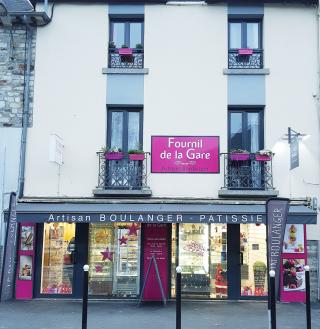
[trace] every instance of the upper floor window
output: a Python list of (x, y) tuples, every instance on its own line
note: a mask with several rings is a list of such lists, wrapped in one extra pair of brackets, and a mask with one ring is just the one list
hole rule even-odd
[(144, 23), (142, 19), (111, 19), (110, 24), (109, 49), (109, 67), (114, 68), (143, 68)]
[(229, 20), (229, 36), (228, 40), (229, 48), (229, 68), (263, 68), (262, 34), (262, 20), (238, 20)]

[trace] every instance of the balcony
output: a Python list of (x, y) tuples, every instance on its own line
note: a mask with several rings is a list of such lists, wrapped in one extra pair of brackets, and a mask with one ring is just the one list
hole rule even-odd
[(272, 161), (272, 157), (267, 161), (256, 160), (256, 154), (249, 154), (247, 160), (232, 160), (229, 153), (222, 153), (224, 173), (224, 186), (220, 189), (219, 194), (220, 197), (269, 197), (278, 195), (278, 191), (275, 190), (273, 186)]
[(149, 153), (144, 153), (144, 160), (131, 160), (127, 154), (123, 156), (123, 158), (119, 160), (106, 160), (104, 152), (97, 152), (99, 165), (98, 170), (98, 184), (92, 193), (96, 196), (151, 196), (151, 191), (147, 185), (147, 181), (148, 171), (147, 173)]
[(132, 55), (120, 55), (119, 53), (119, 49), (115, 48), (109, 48), (109, 60), (108, 64), (109, 68), (124, 69), (142, 69), (144, 66), (144, 51), (145, 50), (141, 49), (132, 48)]
[(264, 64), (263, 63), (263, 50), (254, 50), (253, 49), (252, 54), (239, 54), (239, 50), (229, 50), (228, 59), (228, 68), (231, 69), (262, 69)]

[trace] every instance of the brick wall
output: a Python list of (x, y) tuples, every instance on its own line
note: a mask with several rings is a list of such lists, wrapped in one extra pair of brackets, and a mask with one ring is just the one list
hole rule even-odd
[[(24, 85), (24, 74), (26, 67), (25, 63), (26, 43), (26, 28), (22, 26), (20, 27), (1, 27), (0, 30), (0, 127), (22, 127)], [(30, 83), (30, 92), (29, 96), (30, 106), (30, 110), (29, 127), (32, 123), (33, 89), (34, 85), (34, 64), (35, 54), (36, 32), (34, 30), (32, 45), (32, 59)]]

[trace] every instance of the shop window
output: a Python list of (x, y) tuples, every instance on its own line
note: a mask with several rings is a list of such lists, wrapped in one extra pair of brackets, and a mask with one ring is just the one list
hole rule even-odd
[(90, 268), (89, 273), (89, 294), (94, 295), (118, 297), (136, 297), (139, 293), (140, 275), (140, 224), (116, 224), (110, 223), (108, 224), (89, 224), (89, 264)]
[[(172, 279), (171, 284), (172, 288), (171, 293), (174, 298), (175, 294), (175, 268), (177, 261), (182, 268), (182, 293), (185, 297), (200, 298), (227, 298), (227, 226), (220, 224), (180, 224), (178, 237), (179, 241), (177, 255), (175, 251), (178, 245), (172, 246)], [(173, 237), (177, 227), (173, 226)]]
[(241, 296), (267, 296), (267, 263), (266, 240), (266, 228), (264, 224), (254, 225), (240, 224), (240, 244), (241, 266)]
[(44, 223), (44, 230), (43, 249), (42, 258), (41, 281), (41, 294), (72, 294), (73, 272), (73, 254), (75, 246), (74, 242), (75, 236), (75, 224), (71, 223)]

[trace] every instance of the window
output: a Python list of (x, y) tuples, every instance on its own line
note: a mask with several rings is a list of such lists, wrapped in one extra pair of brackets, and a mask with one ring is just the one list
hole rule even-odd
[(126, 152), (131, 149), (136, 149), (141, 148), (142, 144), (142, 110), (138, 109), (110, 109), (108, 112), (108, 128), (107, 145), (112, 148), (114, 147), (121, 148), (122, 152)]
[(235, 19), (233, 20), (229, 20), (229, 37), (228, 68), (231, 69), (259, 69), (263, 68), (263, 61), (262, 38), (262, 20), (245, 20)]
[(249, 110), (235, 109), (231, 109), (229, 112), (229, 150), (238, 149), (243, 149), (253, 153), (260, 150), (264, 148), (263, 131), (263, 111), (256, 109)]
[(123, 44), (130, 48), (137, 48), (137, 44), (143, 45), (143, 41), (144, 25), (143, 21), (140, 19), (133, 20), (117, 19), (112, 19), (110, 25), (110, 36), (109, 40), (114, 43), (116, 48), (122, 48)]
[(247, 21), (235, 20), (231, 20), (229, 23), (229, 49), (242, 49), (240, 48), (249, 49), (262, 49), (262, 22), (258, 20)]

